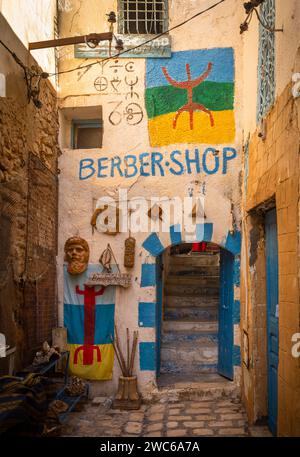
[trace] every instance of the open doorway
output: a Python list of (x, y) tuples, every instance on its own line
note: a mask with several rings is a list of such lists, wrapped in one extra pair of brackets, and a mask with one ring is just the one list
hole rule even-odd
[(157, 330), (158, 364), (157, 370), (158, 378), (158, 384), (162, 386), (182, 381), (187, 382), (215, 381), (221, 375), (233, 380), (232, 352), (233, 341), (232, 305), (233, 301), (233, 268), (234, 256), (213, 243), (207, 242), (196, 243), (186, 243), (167, 248), (158, 260), (158, 271), (162, 272), (158, 282), (158, 314)]

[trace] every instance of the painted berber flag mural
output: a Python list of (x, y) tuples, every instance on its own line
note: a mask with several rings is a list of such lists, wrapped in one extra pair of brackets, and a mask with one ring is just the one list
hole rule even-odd
[(234, 142), (235, 136), (234, 101), (234, 53), (232, 48), (216, 48), (210, 49), (175, 52), (170, 59), (147, 59), (146, 96), (146, 107), (148, 116), (150, 143), (152, 147), (180, 143), (190, 143), (221, 144)]

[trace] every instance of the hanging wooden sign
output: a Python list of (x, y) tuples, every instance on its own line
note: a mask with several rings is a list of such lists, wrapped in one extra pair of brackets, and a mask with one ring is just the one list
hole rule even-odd
[[(110, 244), (108, 244), (106, 249), (102, 253), (100, 257), (99, 261), (104, 271), (98, 272), (94, 272), (89, 275), (85, 285), (90, 286), (120, 286), (126, 288), (131, 285), (131, 275), (127, 274), (122, 274), (119, 267)], [(112, 272), (113, 268), (111, 262), (113, 259), (118, 270), (117, 272)]]
[(115, 273), (109, 273), (96, 272), (89, 274), (88, 279), (85, 283), (88, 286), (120, 286), (126, 288), (130, 287), (131, 283), (131, 275), (129, 274)]

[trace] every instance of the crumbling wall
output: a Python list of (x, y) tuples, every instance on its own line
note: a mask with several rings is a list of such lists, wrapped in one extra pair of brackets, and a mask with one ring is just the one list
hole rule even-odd
[[(42, 81), (40, 95), (43, 106), (40, 110), (27, 100), (27, 90), (23, 71), (5, 49), (0, 47), (0, 72), (5, 75), (7, 90), (6, 97), (0, 98), (0, 261), (0, 332), (4, 333), (10, 346), (17, 346), (17, 366), (21, 365), (31, 358), (31, 352), (40, 342), (51, 335), (50, 329), (56, 324), (56, 249), (57, 227), (57, 160), (59, 152), (58, 143), (58, 117), (55, 92), (48, 81)], [(35, 65), (34, 59), (28, 57), (28, 53), (0, 14), (1, 38), (18, 56), (25, 64)]]

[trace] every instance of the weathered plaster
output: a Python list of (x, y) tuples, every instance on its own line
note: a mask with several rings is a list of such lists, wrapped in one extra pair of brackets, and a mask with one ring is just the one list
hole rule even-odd
[[(240, 238), (239, 179), (241, 163), (240, 159), (242, 138), (241, 123), (242, 72), (241, 43), (239, 32), (242, 9), (239, 1), (231, 0), (231, 7), (222, 5), (212, 12), (204, 15), (171, 34), (172, 52), (218, 48), (233, 48), (235, 73), (234, 79), (235, 87), (234, 105), (235, 137), (231, 143), (219, 144), (180, 143), (154, 148), (150, 146), (147, 115), (145, 104), (146, 70), (147, 64), (146, 59), (122, 59), (93, 66), (89, 69), (61, 75), (59, 97), (68, 133), (72, 107), (89, 106), (96, 108), (99, 104), (103, 107), (104, 135), (102, 149), (72, 150), (68, 148), (68, 134), (65, 135), (63, 155), (60, 160), (60, 197), (58, 274), (60, 309), (60, 320), (62, 323), (62, 287), (61, 278), (64, 242), (69, 236), (79, 234), (89, 242), (91, 253), (91, 262), (97, 262), (100, 254), (109, 242), (122, 269), (124, 241), (128, 234), (118, 234), (112, 237), (97, 232), (93, 234), (89, 223), (98, 198), (120, 188), (127, 188), (129, 198), (141, 196), (150, 199), (153, 195), (183, 199), (191, 192), (198, 192), (205, 184), (205, 200), (206, 230), (213, 224), (212, 241), (238, 254), (240, 250)], [(117, 290), (115, 317), (116, 324), (120, 329), (120, 335), (125, 335), (126, 327), (139, 330), (139, 342), (152, 344), (155, 339), (155, 330), (149, 327), (139, 327), (139, 303), (153, 303), (156, 299), (155, 287), (149, 276), (142, 273), (154, 263), (154, 259), (142, 246), (150, 233), (136, 233), (136, 259), (134, 268), (131, 272), (133, 276), (133, 286), (127, 290)], [(90, 0), (88, 14), (84, 3), (72, 23), (72, 19), (79, 6), (79, 2), (72, 2), (74, 10), (60, 14), (61, 35), (67, 35), (71, 25), (78, 33), (95, 31), (102, 24), (101, 31), (107, 30), (105, 12), (116, 8), (116, 2), (106, 2), (105, 6)], [(139, 157), (144, 153), (156, 153), (163, 157), (163, 164), (173, 151), (189, 151), (193, 159), (196, 147), (199, 151), (201, 169), (205, 149), (214, 148), (214, 155), (210, 150), (207, 167), (211, 170), (219, 160), (219, 171), (213, 174), (199, 172), (197, 163), (183, 163), (186, 172), (176, 176), (167, 171), (163, 177), (159, 165), (155, 166), (156, 175), (146, 176), (150, 168), (145, 166), (150, 156)], [(155, 244), (155, 252), (159, 253), (168, 246), (182, 241), (195, 240), (202, 235), (198, 232), (190, 234), (182, 232), (180, 236), (173, 230), (163, 233), (159, 231)], [(131, 154), (144, 162), (144, 169), (131, 178), (122, 177), (117, 167), (118, 161)], [(156, 384), (154, 371), (139, 371), (140, 353), (137, 353), (135, 368), (139, 376), (140, 389), (145, 393)], [(110, 167), (98, 169), (89, 179), (79, 180), (80, 161), (90, 158), (97, 167), (100, 158), (100, 165)], [(73, 57), (73, 49), (67, 47), (59, 62), (61, 71), (86, 63)], [(133, 82), (134, 102), (140, 105), (143, 116), (137, 115), (132, 126), (126, 108), (131, 99), (130, 86)], [(182, 21), (182, 3), (170, 2), (170, 26)], [(224, 148), (234, 149), (237, 155), (224, 166)], [(198, 8), (193, 1), (185, 10), (188, 17)], [(116, 385), (119, 369), (115, 363), (113, 384)], [(240, 363), (239, 350), (235, 348), (235, 363)], [(239, 301), (239, 287), (235, 285), (235, 299)], [(115, 158), (113, 176), (111, 170), (111, 158)], [(114, 78), (122, 80), (112, 84)], [(199, 25), (204, 32), (199, 34)], [(233, 235), (228, 231), (236, 229)], [(181, 72), (186, 76), (184, 67)], [(107, 389), (107, 383), (101, 387)]]

